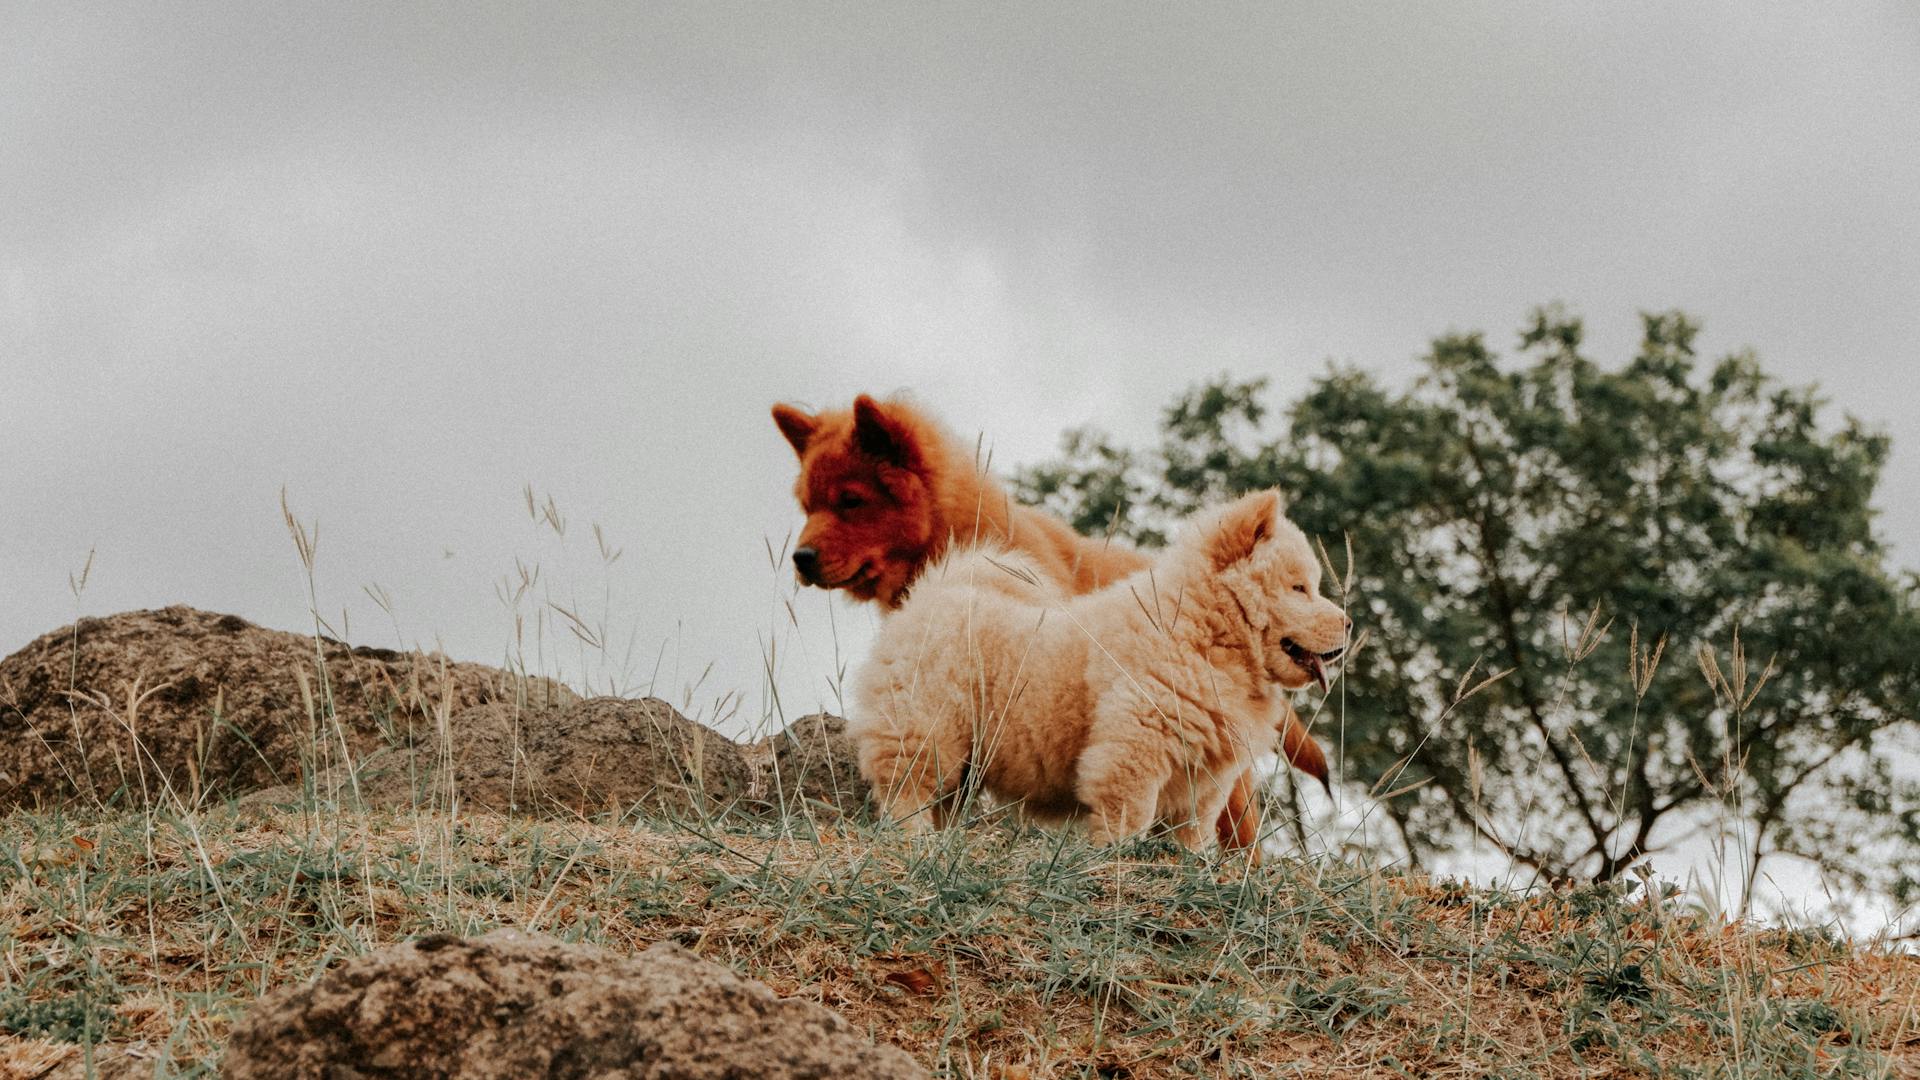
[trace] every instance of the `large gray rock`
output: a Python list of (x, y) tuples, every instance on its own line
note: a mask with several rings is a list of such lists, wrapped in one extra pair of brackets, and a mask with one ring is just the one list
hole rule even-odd
[[(751, 786), (751, 771), (737, 743), (684, 716), (660, 699), (593, 698), (564, 708), (526, 709), (499, 702), (462, 710), (420, 736), (414, 749), (371, 757), (359, 764), (350, 784), (339, 770), (326, 773), (317, 784), (328, 796), (380, 809), (468, 807), (505, 813), (581, 815), (638, 808), (652, 815), (705, 817), (742, 805)], [(274, 804), (298, 801), (303, 791), (287, 785), (256, 794), (248, 802)]]
[(830, 714), (816, 713), (799, 718), (786, 728), (747, 749), (755, 768), (754, 791), (764, 805), (783, 807), (790, 812), (811, 813), (823, 810), (842, 816), (864, 815), (871, 812), (871, 786), (859, 773), (856, 750), (846, 736), (846, 720)]
[(870, 799), (839, 718), (817, 713), (748, 748), (652, 699), (580, 698), (558, 684), (477, 664), (361, 647), (258, 627), (238, 617), (174, 607), (87, 620), (44, 636), (0, 663), (0, 807), (71, 802), (165, 803), (242, 795), (249, 804), (288, 804), (312, 790), (325, 799), (383, 809), (469, 807), (522, 814), (623, 812), (637, 806), (654, 814), (703, 816), (735, 809), (846, 815), (866, 811)]
[(495, 668), (428, 655), (349, 647), (334, 641), (261, 628), (242, 619), (178, 606), (87, 619), (44, 636), (0, 662), (0, 808), (69, 801), (162, 803), (238, 793), (293, 782), (346, 760), (357, 762), (415, 743), (443, 708), (456, 712), (493, 702), (536, 708), (570, 703), (578, 698), (550, 680), (522, 678)]
[(744, 798), (750, 785), (750, 771), (738, 743), (682, 715), (660, 699), (593, 698), (563, 711), (541, 732), (532, 757), (540, 772), (546, 796), (572, 809), (588, 813), (637, 805), (670, 813), (725, 808)]
[(928, 1073), (897, 1047), (876, 1044), (819, 1004), (777, 997), (768, 987), (664, 942), (633, 958), (504, 929), (475, 939), (429, 937), (340, 964), (308, 985), (265, 997), (234, 1029), (221, 1070), (227, 1080), (351, 1080), (400, 1077), (454, 1080), (542, 1077), (552, 1080), (807, 1080), (926, 1077)]

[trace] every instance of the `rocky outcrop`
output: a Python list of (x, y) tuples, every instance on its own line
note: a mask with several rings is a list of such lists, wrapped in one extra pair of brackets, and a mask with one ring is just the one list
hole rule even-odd
[(0, 663), (0, 809), (41, 804), (167, 805), (241, 796), (249, 803), (292, 803), (308, 796), (381, 809), (465, 806), (507, 813), (580, 815), (639, 809), (667, 817), (741, 812), (847, 816), (866, 813), (870, 804), (840, 718), (818, 713), (745, 748), (656, 699), (580, 698), (554, 682), (433, 655), (396, 653), (262, 628), (236, 616), (172, 607), (87, 620), (44, 636)]
[[(443, 734), (437, 726), (426, 733), (413, 751), (387, 754), (360, 764), (350, 784), (337, 773), (326, 774), (322, 785), (332, 798), (357, 798), (363, 805), (384, 809), (461, 805), (506, 813), (586, 815), (637, 808), (657, 816), (712, 815), (743, 807), (753, 780), (739, 744), (684, 716), (660, 699), (593, 698), (561, 708), (521, 709), (502, 702), (483, 705), (449, 716)], [(304, 794), (300, 788), (282, 787), (259, 794), (249, 801), (288, 802)]]
[(871, 813), (871, 787), (859, 772), (855, 750), (846, 736), (846, 720), (830, 714), (819, 713), (801, 717), (786, 728), (747, 749), (755, 770), (755, 793), (764, 804), (804, 815), (825, 812), (840, 816), (862, 816)]
[(215, 797), (296, 781), (347, 761), (364, 761), (384, 751), (414, 747), (439, 716), (493, 703), (532, 710), (571, 703), (576, 697), (550, 680), (522, 678), (485, 665), (454, 662), (438, 655), (406, 654), (262, 628), (236, 616), (171, 607), (86, 619), (42, 637), (0, 663), (0, 808), (56, 802), (147, 803)]
[(929, 1074), (896, 1046), (877, 1045), (838, 1015), (815, 1003), (777, 997), (769, 988), (665, 941), (634, 957), (503, 929), (479, 938), (429, 937), (341, 963), (312, 983), (265, 997), (233, 1030), (221, 1071), (228, 1080), (330, 1080), (337, 1077), (487, 1080), (528, 1077), (675, 1080), (921, 1078)]

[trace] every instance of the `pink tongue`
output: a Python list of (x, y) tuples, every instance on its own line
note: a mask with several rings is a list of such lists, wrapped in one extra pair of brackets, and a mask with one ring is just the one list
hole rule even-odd
[(1325, 672), (1319, 657), (1315, 655), (1309, 655), (1304, 665), (1319, 687), (1323, 694), (1327, 692), (1329, 687)]

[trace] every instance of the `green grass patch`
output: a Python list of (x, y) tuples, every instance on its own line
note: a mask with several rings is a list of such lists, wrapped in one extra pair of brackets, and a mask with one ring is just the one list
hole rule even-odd
[(791, 828), (784, 822), (541, 821), (473, 815), (358, 814), (311, 806), (304, 809), (220, 808), (192, 817), (14, 812), (0, 829), (0, 915), (7, 975), (0, 992), (0, 1053), (82, 1061), (138, 1049), (143, 1076), (201, 1076), (215, 1066), (228, 1028), (262, 993), (309, 978), (337, 960), (419, 935), (516, 926), (627, 951), (667, 937), (790, 993), (820, 1000), (949, 1077), (1606, 1075), (1695, 1077), (1892, 1076), (1920, 1067), (1920, 966), (1910, 954), (1859, 949), (1816, 933), (1714, 923), (1637, 883), (1562, 892), (1502, 893), (1332, 861), (1215, 862), (1153, 840), (1095, 850), (1074, 837), (992, 822), (914, 842), (887, 828)]

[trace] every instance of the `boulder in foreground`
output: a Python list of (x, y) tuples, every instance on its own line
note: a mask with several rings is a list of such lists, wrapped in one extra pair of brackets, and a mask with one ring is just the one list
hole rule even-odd
[(595, 946), (571, 945), (509, 929), (476, 938), (429, 937), (344, 962), (306, 986), (268, 995), (235, 1027), (221, 1070), (228, 1080), (332, 1080), (337, 1077), (490, 1080), (535, 1076), (564, 1080), (736, 1080), (743, 1077), (795, 1080), (923, 1078), (928, 1073), (897, 1047), (872, 1042), (835, 1013), (811, 1002), (779, 998), (767, 987), (665, 941), (631, 958)]

